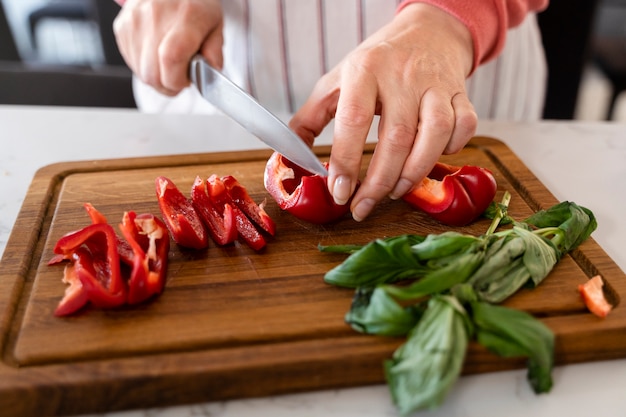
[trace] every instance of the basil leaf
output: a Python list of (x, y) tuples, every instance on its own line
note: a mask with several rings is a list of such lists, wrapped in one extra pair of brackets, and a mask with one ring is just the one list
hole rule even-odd
[(423, 274), (426, 270), (413, 255), (411, 248), (415, 241), (415, 236), (403, 235), (392, 239), (384, 240), (379, 239), (369, 243), (359, 250), (350, 255), (345, 261), (326, 273), (324, 279), (327, 283), (339, 286), (354, 288), (361, 286), (374, 286), (378, 284), (396, 281), (401, 279), (417, 277)]
[(528, 379), (536, 393), (548, 392), (552, 386), (552, 380), (551, 373), (554, 361), (554, 335), (548, 327), (528, 313), (518, 310), (482, 302), (472, 302), (471, 307), (472, 320), (475, 326), (477, 342), (502, 357), (515, 357), (524, 356), (528, 357)]
[(550, 207), (548, 210), (542, 210), (527, 218), (524, 222), (535, 226), (539, 228), (558, 227), (562, 232), (562, 240), (558, 243), (559, 249), (562, 253), (568, 252), (576, 247), (590, 236), (593, 231), (597, 228), (597, 222), (594, 215), (590, 210), (580, 206), (572, 202), (566, 201)]
[(422, 278), (408, 286), (404, 287), (390, 286), (385, 286), (386, 291), (390, 294), (399, 299), (404, 300), (418, 299), (425, 296), (446, 291), (458, 284), (465, 282), (481, 264), (484, 258), (485, 254), (483, 251), (475, 253), (466, 253), (455, 257), (455, 262), (448, 263), (448, 265), (427, 273)]
[(406, 335), (417, 323), (422, 314), (423, 308), (419, 304), (414, 306), (404, 307), (400, 306), (382, 287), (376, 287), (376, 289), (359, 287), (356, 291), (350, 310), (346, 315), (345, 320), (354, 330), (364, 333), (391, 336), (397, 336)]
[(412, 246), (413, 253), (419, 260), (424, 261), (440, 258), (459, 253), (468, 249), (472, 245), (481, 239), (470, 235), (466, 235), (456, 232), (445, 232), (437, 235), (433, 234), (426, 236), (425, 240), (417, 244)]
[(540, 236), (519, 227), (514, 227), (514, 231), (525, 243), (526, 248), (523, 257), (523, 263), (529, 274), (535, 286), (539, 284), (550, 272), (559, 260), (558, 251), (556, 247), (549, 241)]
[(459, 377), (465, 356), (469, 338), (465, 311), (455, 298), (448, 296), (438, 296), (430, 299), (427, 308), (417, 326), (411, 331), (405, 344), (398, 348), (391, 359), (385, 362), (385, 373), (393, 400), (400, 412), (405, 415), (417, 410), (437, 407), (442, 403), (450, 389)]

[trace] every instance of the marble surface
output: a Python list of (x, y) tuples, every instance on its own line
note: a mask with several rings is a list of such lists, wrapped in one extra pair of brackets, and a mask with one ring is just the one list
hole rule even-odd
[[(264, 148), (263, 144), (224, 117), (217, 115), (149, 115), (127, 110), (0, 106), (0, 253), (3, 252), (30, 182), (37, 169), (53, 162)], [(481, 120), (477, 134), (498, 138), (507, 144), (559, 200), (572, 200), (593, 210), (598, 219), (599, 226), (593, 237), (625, 272), (626, 270), (626, 222), (622, 221), (626, 206), (626, 124), (598, 122), (563, 122), (549, 121), (530, 124)], [(556, 367), (554, 371), (554, 387), (550, 394), (537, 396), (529, 389), (524, 370), (461, 377), (440, 409), (414, 414), (418, 416), (588, 416), (599, 412), (604, 416), (626, 416), (626, 359)], [(333, 416), (342, 417), (397, 416), (385, 385), (372, 386), (166, 408), (108, 413), (109, 417), (273, 416)], [(328, 129), (317, 139), (319, 144), (331, 143), (331, 135)]]

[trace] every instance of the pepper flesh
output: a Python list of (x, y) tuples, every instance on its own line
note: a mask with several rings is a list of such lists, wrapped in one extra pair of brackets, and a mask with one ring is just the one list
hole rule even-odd
[(599, 317), (604, 318), (609, 314), (613, 307), (606, 299), (604, 295), (603, 288), (604, 283), (600, 275), (597, 275), (590, 279), (586, 282), (578, 286), (579, 294), (580, 292), (582, 298), (590, 312)]
[(131, 274), (128, 283), (128, 292), (127, 303), (136, 304), (162, 292), (165, 284), (169, 246), (169, 237), (166, 226), (161, 220), (150, 214), (144, 214), (136, 215), (134, 211), (124, 212), (123, 220), (119, 227), (130, 246), (133, 253)]
[(350, 206), (349, 202), (343, 205), (336, 204), (327, 187), (327, 178), (312, 174), (283, 157), (280, 153), (274, 152), (267, 162), (264, 175), (264, 184), (266, 189), (278, 204), (281, 209), (286, 211), (298, 218), (314, 224), (323, 224), (338, 220), (348, 212)]
[(174, 241), (181, 246), (196, 249), (205, 249), (208, 245), (208, 237), (204, 225), (194, 207), (190, 199), (184, 196), (182, 193), (171, 180), (162, 176), (158, 176), (155, 181), (157, 198), (162, 215), (166, 225)]
[[(88, 300), (97, 307), (110, 308), (122, 305), (126, 298), (126, 289), (121, 274), (120, 263), (117, 246), (117, 237), (112, 227), (106, 223), (95, 223), (59, 238), (54, 248), (55, 256), (49, 263), (55, 263), (63, 259), (73, 259), (73, 273), (80, 282)], [(73, 277), (69, 276), (70, 284)]]
[(232, 204), (224, 202), (220, 207), (207, 193), (204, 181), (198, 175), (192, 187), (191, 195), (192, 203), (206, 226), (211, 237), (218, 245), (225, 245), (231, 243), (237, 239), (238, 233), (236, 226)]
[(458, 167), (438, 162), (426, 178), (412, 190), (403, 196), (404, 200), (412, 206), (425, 212), (435, 219), (445, 224), (453, 226), (464, 226), (477, 219), (487, 208), (494, 199), (497, 189), (497, 183), (491, 171), (482, 167), (466, 165), (462, 167)]
[(264, 203), (260, 204), (256, 204), (247, 191), (233, 176), (229, 175), (230, 176), (223, 176), (221, 180), (226, 188), (232, 200), (245, 215), (270, 235), (274, 236), (275, 232), (275, 224), (268, 214), (264, 211)]
[(236, 229), (240, 237), (253, 249), (258, 251), (266, 245), (265, 239), (246, 215), (233, 201), (223, 181), (216, 175), (211, 175), (206, 181), (208, 197), (219, 207), (231, 206), (235, 222)]

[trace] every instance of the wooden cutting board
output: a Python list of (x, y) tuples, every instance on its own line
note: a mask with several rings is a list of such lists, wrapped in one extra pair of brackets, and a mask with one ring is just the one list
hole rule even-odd
[[(317, 244), (365, 243), (375, 238), (406, 233), (429, 234), (449, 230), (401, 201), (383, 201), (369, 219), (359, 224), (348, 217), (332, 225), (318, 226), (302, 222), (279, 209), (263, 187), (263, 172), (269, 151), (256, 151), (61, 163), (42, 168), (33, 179), (0, 264), (0, 409), (3, 416), (60, 415), (188, 403), (385, 382), (381, 364), (403, 340), (399, 338), (372, 337), (355, 333), (343, 321), (354, 291), (324, 284), (323, 274), (346, 258), (342, 255), (319, 253)], [(268, 198), (266, 209), (277, 224), (277, 234), (259, 254), (241, 243), (199, 251), (183, 250), (172, 244), (166, 291), (154, 301), (138, 306), (102, 311), (89, 308), (70, 318), (57, 318), (52, 314), (65, 289), (62, 265), (48, 266), (54, 243), (63, 235), (90, 223), (82, 204), (89, 201), (116, 225), (126, 210), (159, 214), (153, 182), (160, 174), (168, 177), (187, 193), (196, 175), (206, 178), (213, 174), (235, 176), (258, 202)], [(556, 359), (558, 364), (626, 357), (626, 312), (618, 303), (626, 294), (626, 276), (592, 239), (561, 261), (539, 288), (518, 293), (505, 304), (537, 314), (557, 334)], [(502, 142), (488, 138), (475, 138), (460, 154), (443, 158), (447, 163), (480, 165), (493, 170), (499, 185), (498, 200), (506, 189), (513, 194), (509, 212), (520, 219), (558, 202)], [(599, 319), (587, 312), (577, 291), (578, 284), (599, 273), (607, 280), (609, 295), (618, 306), (606, 320)], [(501, 359), (472, 344), (467, 356), (465, 374), (524, 367), (524, 361)], [(484, 219), (458, 231), (479, 235), (485, 232), (489, 222)], [(329, 147), (315, 149), (323, 160), (328, 157)], [(365, 167), (373, 150), (370, 146), (364, 160)]]

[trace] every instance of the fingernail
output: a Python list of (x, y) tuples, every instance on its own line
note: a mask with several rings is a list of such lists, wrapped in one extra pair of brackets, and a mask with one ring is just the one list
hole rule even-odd
[(396, 200), (404, 196), (412, 187), (413, 183), (407, 179), (401, 177), (392, 191), (389, 196), (392, 200)]
[(375, 205), (375, 200), (368, 198), (362, 200), (356, 205), (352, 211), (352, 215), (353, 219), (359, 222), (365, 219), (370, 213), (373, 209)]
[(351, 195), (351, 185), (350, 180), (347, 176), (341, 175), (335, 179), (333, 190), (333, 198), (336, 204), (343, 205), (347, 203)]

